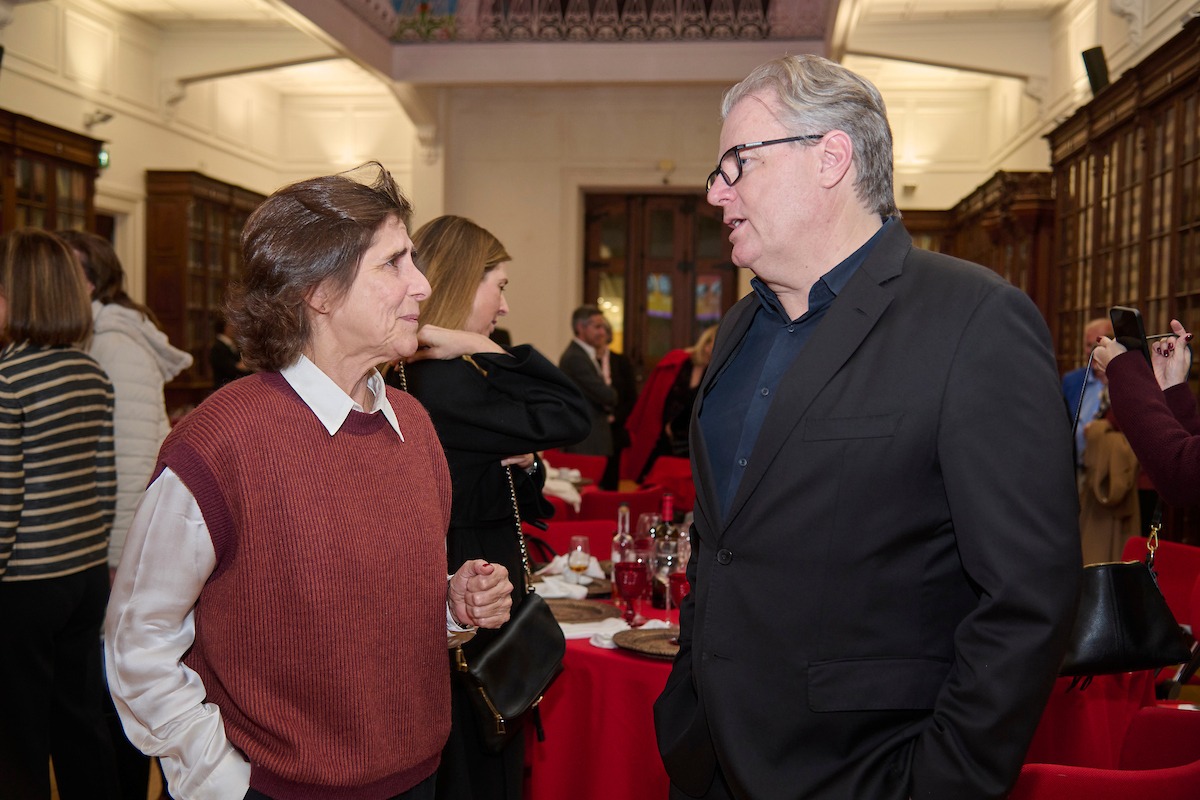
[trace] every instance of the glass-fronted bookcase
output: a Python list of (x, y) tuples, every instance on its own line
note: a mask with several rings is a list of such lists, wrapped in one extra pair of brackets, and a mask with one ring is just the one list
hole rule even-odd
[(197, 404), (213, 387), (208, 352), (214, 337), (214, 321), (221, 308), (227, 286), (241, 275), (240, 235), (249, 214), (266, 198), (261, 194), (190, 171), (147, 171), (147, 305), (153, 309), (172, 344), (192, 354), (195, 364), (167, 386), (168, 409)]
[(94, 230), (94, 183), (97, 176), (101, 141), (0, 109), (0, 233), (26, 226), (54, 230)]

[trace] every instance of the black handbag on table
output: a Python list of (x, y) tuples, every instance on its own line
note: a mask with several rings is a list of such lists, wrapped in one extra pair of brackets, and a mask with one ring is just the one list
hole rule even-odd
[(533, 591), (529, 558), (522, 531), (515, 490), (510, 470), (508, 476), (523, 566), (522, 580), (526, 592), (517, 610), (491, 641), (468, 661), (460, 646), (455, 652), (455, 666), (466, 683), (484, 745), (489, 752), (499, 753), (520, 730), (526, 717), (532, 717), (540, 742), (545, 740), (537, 707), (545, 692), (562, 671), (566, 645), (563, 633), (546, 602)]

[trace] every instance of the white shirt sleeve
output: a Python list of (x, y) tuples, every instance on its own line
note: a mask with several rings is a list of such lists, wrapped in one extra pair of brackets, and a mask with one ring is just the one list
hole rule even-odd
[(194, 605), (216, 564), (215, 552), (201, 512), (191, 492), (169, 468), (151, 484), (137, 507), (110, 597), (105, 628), (105, 658), (109, 687), (129, 741), (145, 753), (159, 758), (175, 800), (226, 800), (244, 797), (249, 785), (250, 764), (227, 740), (218, 706), (204, 702), (206, 691), (199, 676), (180, 661), (195, 640)]
[[(170, 469), (165, 469), (144, 494), (136, 510), (110, 596), (105, 627), (105, 662), (110, 691), (129, 741), (147, 755), (158, 756), (175, 800), (226, 800), (243, 797), (249, 786), (250, 764), (228, 741), (218, 706), (204, 702), (207, 693), (198, 674), (180, 661), (195, 641), (194, 606), (216, 563), (215, 552), (202, 513), (190, 491)], [(476, 628), (456, 625), (447, 604), (446, 623), (450, 648), (471, 638)]]

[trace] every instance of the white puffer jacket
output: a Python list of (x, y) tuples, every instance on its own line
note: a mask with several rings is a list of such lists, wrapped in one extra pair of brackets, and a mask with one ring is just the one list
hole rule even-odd
[(89, 351), (112, 380), (115, 395), (114, 416), (115, 455), (118, 487), (115, 518), (108, 553), (108, 564), (114, 567), (119, 563), (128, 531), (138, 502), (148, 483), (157, 459), (158, 450), (170, 429), (163, 391), (164, 384), (192, 364), (193, 356), (170, 345), (167, 337), (139, 312), (116, 304), (103, 305), (93, 300), (94, 337)]

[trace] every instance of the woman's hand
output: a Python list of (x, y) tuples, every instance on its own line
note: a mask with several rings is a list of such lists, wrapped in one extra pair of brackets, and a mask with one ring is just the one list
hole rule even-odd
[(1165, 390), (1186, 381), (1191, 365), (1191, 355), (1186, 344), (1192, 337), (1178, 320), (1172, 320), (1171, 326), (1175, 336), (1157, 340), (1151, 348), (1151, 364), (1161, 389)]
[(506, 567), (480, 559), (476, 559), (463, 564), (447, 583), (447, 598), (453, 618), (462, 626), (474, 625), (485, 628), (497, 628), (509, 620), (510, 614), (512, 585), (509, 580)]
[(447, 360), (478, 353), (504, 353), (503, 348), (484, 335), (456, 329), (449, 329), (431, 325), (423, 325), (417, 332), (418, 350), (407, 360), (411, 362), (427, 359)]
[(501, 465), (505, 467), (515, 465), (528, 472), (529, 472), (535, 463), (535, 453), (528, 453), (506, 458), (501, 461)]
[(1100, 337), (1099, 342), (1093, 353), (1092, 368), (1094, 376), (1102, 383), (1107, 385), (1106, 367), (1109, 362), (1118, 355), (1127, 351), (1125, 347), (1109, 337)]

